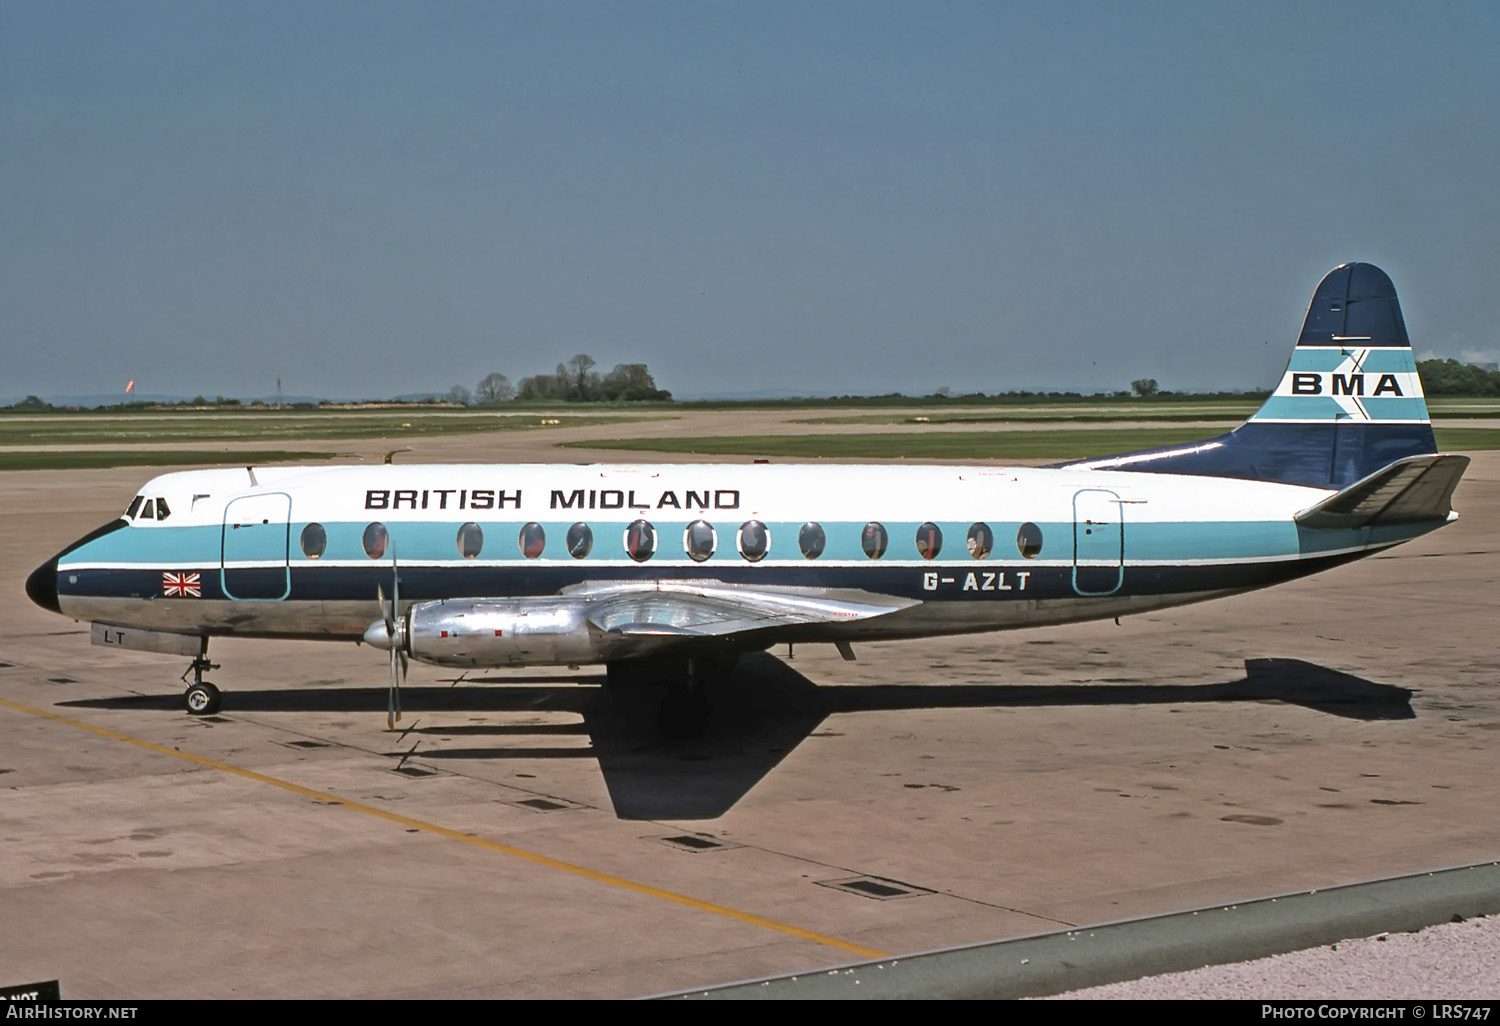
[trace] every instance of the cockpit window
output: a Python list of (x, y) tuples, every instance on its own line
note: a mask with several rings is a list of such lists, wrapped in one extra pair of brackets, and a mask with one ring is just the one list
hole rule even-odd
[(124, 515), (125, 519), (134, 519), (143, 501), (143, 496), (137, 495), (132, 501)]
[(144, 503), (139, 515), (139, 519), (155, 519), (155, 501), (147, 499)]
[(157, 498), (155, 501), (157, 513), (157, 519), (164, 520), (171, 514), (165, 498)]

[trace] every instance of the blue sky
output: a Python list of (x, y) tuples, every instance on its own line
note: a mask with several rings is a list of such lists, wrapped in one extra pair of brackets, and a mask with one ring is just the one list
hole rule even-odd
[(992, 391), (1020, 388), (1117, 389), (1144, 375), (1176, 389), (1268, 387), (1280, 371), (1318, 278), (1343, 260), (1374, 261), (1394, 277), (1419, 354), (1500, 359), (1500, 61), (1500, 5), (1480, 3), (543, 3), (3, 2), (0, 15), (0, 395), (107, 392), (134, 377), (147, 392), (256, 395), (273, 392), (377, 397), (475, 382), (491, 370), (519, 379), (583, 351), (605, 366), (643, 360), (677, 394)]

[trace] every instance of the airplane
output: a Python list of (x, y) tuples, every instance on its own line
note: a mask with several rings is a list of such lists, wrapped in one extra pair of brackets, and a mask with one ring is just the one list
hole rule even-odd
[(711, 464), (688, 465), (383, 465), (215, 469), (170, 473), (149, 480), (119, 517), (75, 542), (28, 576), (27, 595), (43, 608), (92, 623), (93, 643), (192, 657), (183, 704), (195, 716), (219, 711), (223, 695), (207, 679), (209, 638), (224, 636), (360, 641), (389, 653), (388, 728), (400, 718), (400, 685), (411, 659), (448, 668), (604, 664), (608, 684), (665, 683), (661, 727), (669, 737), (692, 737), (707, 724), (706, 684), (727, 674), (740, 655), (782, 643), (831, 643), (849, 660), (853, 643), (1015, 629), (1134, 614), (1249, 591), (1323, 571), (1426, 534), (1456, 518), (1450, 499), (1470, 460), (1437, 451), (1410, 343), (1392, 280), (1371, 263), (1335, 267), (1317, 286), (1284, 375), (1262, 407), (1238, 428), (1212, 439), (1042, 467)]

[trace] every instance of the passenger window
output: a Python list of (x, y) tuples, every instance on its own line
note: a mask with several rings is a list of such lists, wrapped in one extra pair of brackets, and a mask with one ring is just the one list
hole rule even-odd
[(132, 501), (124, 515), (125, 519), (134, 519), (143, 501), (143, 497), (138, 495)]
[(483, 532), (477, 523), (467, 522), (460, 527), (456, 536), (456, 543), (461, 556), (466, 559), (473, 559), (478, 557), (483, 548)]
[(924, 522), (917, 530), (915, 539), (917, 551), (922, 558), (930, 560), (936, 558), (941, 551), (942, 543), (942, 534), (937, 525), (931, 522)]
[(808, 522), (800, 529), (798, 539), (800, 549), (807, 559), (816, 559), (824, 552), (826, 545), (826, 535), (823, 528), (817, 522)]
[(140, 513), (140, 519), (155, 519), (155, 504), (154, 500), (149, 499), (145, 501)]
[(386, 551), (389, 539), (388, 531), (382, 523), (372, 522), (363, 530), (362, 543), (366, 555), (373, 559), (382, 558)]
[(751, 562), (758, 562), (767, 554), (769, 547), (769, 533), (764, 524), (755, 520), (744, 522), (739, 531), (738, 540), (739, 550), (745, 559)]
[(528, 559), (535, 559), (541, 556), (545, 548), (545, 531), (539, 523), (529, 522), (522, 527), (519, 536), (519, 546), (524, 557)]
[(625, 532), (625, 547), (628, 555), (637, 562), (644, 562), (652, 556), (656, 547), (656, 538), (653, 526), (645, 520), (638, 520), (631, 523)]
[(165, 498), (156, 498), (157, 520), (164, 520), (171, 514)]
[(567, 551), (572, 558), (581, 559), (587, 557), (591, 551), (593, 538), (591, 530), (587, 524), (580, 522), (570, 526), (565, 539)]
[(325, 528), (320, 524), (314, 522), (306, 525), (301, 534), (301, 548), (305, 556), (310, 559), (319, 559), (325, 550), (327, 539)]
[(976, 559), (987, 559), (993, 548), (993, 532), (987, 524), (980, 522), (972, 525), (967, 534), (966, 544), (970, 555)]
[(690, 558), (697, 562), (702, 562), (711, 557), (716, 549), (717, 540), (714, 528), (704, 520), (697, 520), (690, 524), (684, 531), (684, 548)]
[(1028, 522), (1021, 525), (1017, 535), (1017, 546), (1020, 553), (1023, 557), (1029, 559), (1035, 558), (1042, 552), (1043, 540), (1042, 531), (1033, 523)]
[(866, 524), (862, 531), (861, 538), (861, 546), (869, 559), (881, 559), (888, 546), (888, 534), (883, 525), (877, 522), (871, 522)]

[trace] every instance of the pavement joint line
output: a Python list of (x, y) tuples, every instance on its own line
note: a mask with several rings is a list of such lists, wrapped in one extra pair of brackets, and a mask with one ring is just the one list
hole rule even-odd
[(447, 838), (603, 884), (826, 946), (868, 959), (889, 958), (889, 953), (824, 934), (606, 873), (537, 853), (382, 809), (237, 766), (189, 753), (0, 697), (0, 707), (46, 719), (161, 754), (258, 782), (298, 795), (333, 804), (405, 827)]

